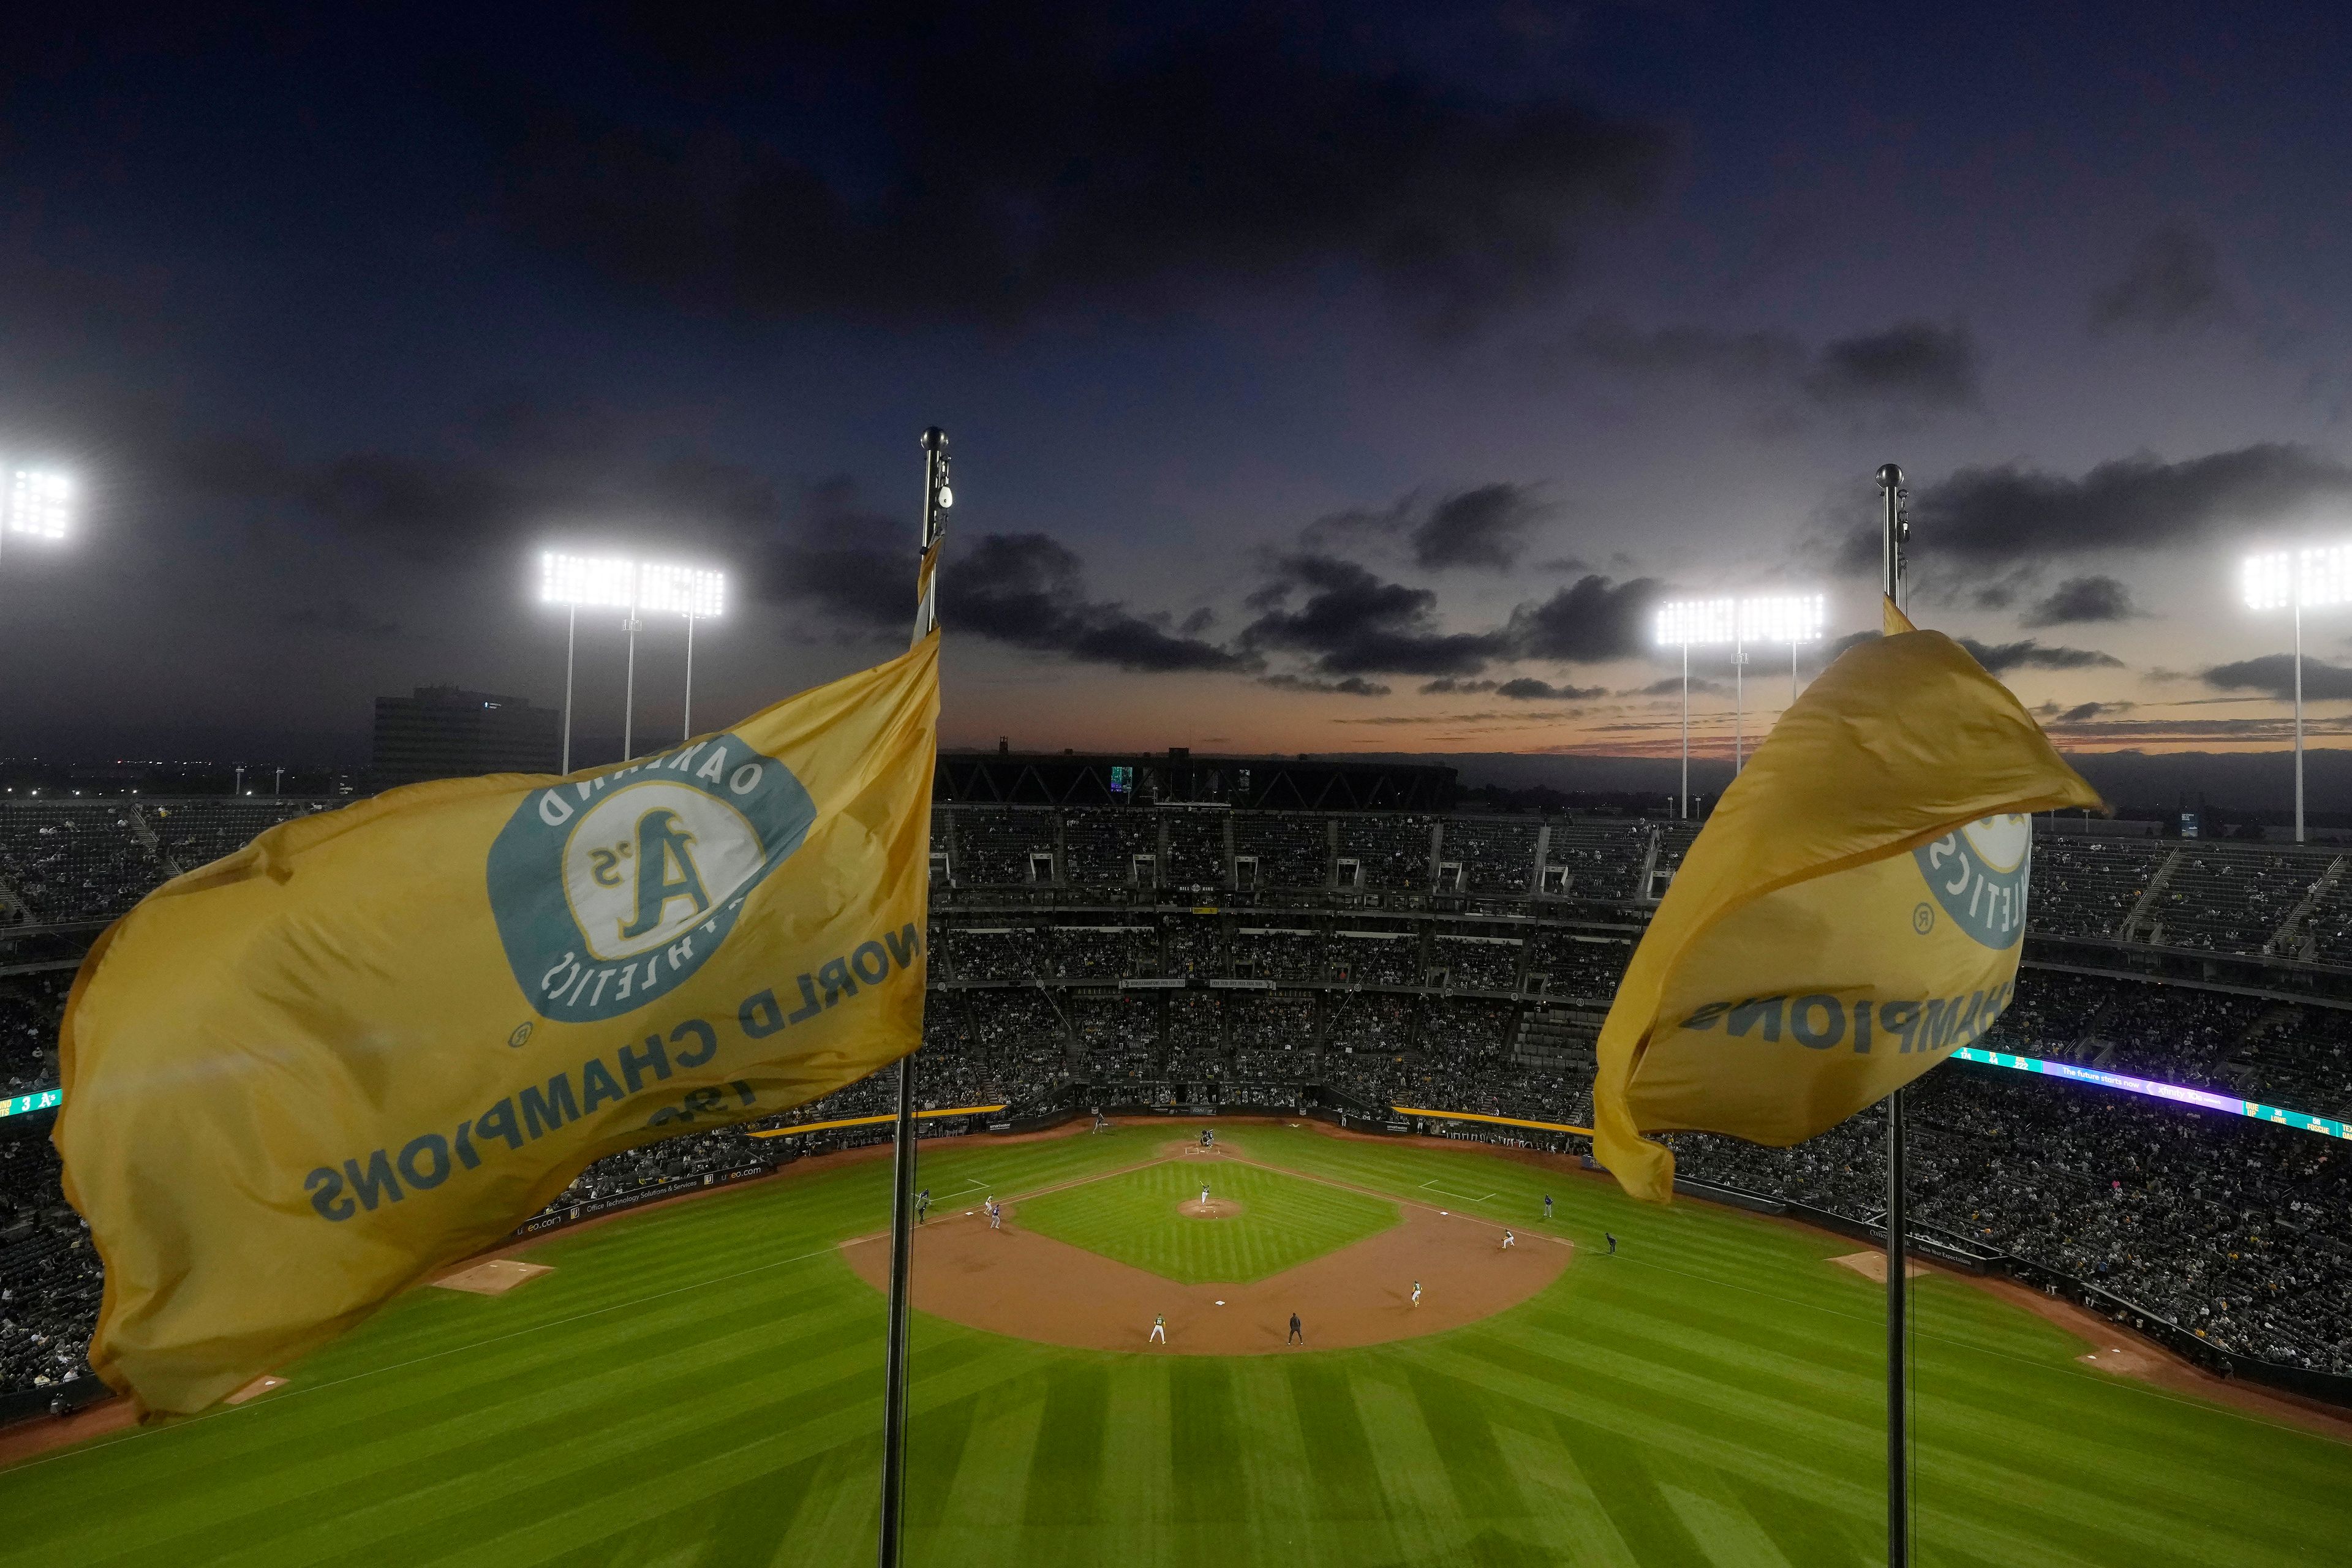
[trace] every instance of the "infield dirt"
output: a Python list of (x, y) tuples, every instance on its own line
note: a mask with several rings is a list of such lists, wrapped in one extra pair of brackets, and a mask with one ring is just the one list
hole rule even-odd
[[(1307, 1349), (1351, 1348), (1422, 1336), (1474, 1323), (1531, 1298), (1559, 1277), (1574, 1253), (1567, 1241), (1524, 1235), (1511, 1249), (1500, 1247), (1503, 1227), (1469, 1216), (1402, 1202), (1399, 1225), (1255, 1283), (1182, 1284), (1024, 1228), (1014, 1200), (1001, 1231), (960, 1214), (913, 1233), (913, 1303), (918, 1310), (990, 1332), (1075, 1348), (1200, 1355), (1272, 1353), (1287, 1351), (1288, 1317), (1300, 1316)], [(858, 1275), (877, 1289), (887, 1289), (887, 1235), (845, 1241), (842, 1251)], [(1155, 1316), (1166, 1318), (1165, 1348), (1149, 1341)], [(1423, 1289), (1418, 1306), (1411, 1299), (1416, 1279)]]

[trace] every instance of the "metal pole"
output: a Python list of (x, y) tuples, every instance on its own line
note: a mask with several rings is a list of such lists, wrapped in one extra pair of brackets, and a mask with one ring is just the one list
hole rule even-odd
[[(913, 1053), (901, 1058), (894, 1139), (892, 1240), (884, 1421), (881, 1515), (877, 1552), (878, 1568), (899, 1568), (904, 1510), (906, 1399), (908, 1378), (911, 1207), (916, 1178), (917, 1147), (913, 1125)], [(920, 534), (921, 560), (929, 560), (943, 531), (945, 509), (951, 504), (946, 433), (931, 426), (920, 437), (925, 457), (925, 488)], [(912, 641), (918, 643), (936, 627), (937, 564), (920, 583)]]
[(624, 745), (624, 763), (633, 758), (634, 676), (635, 648), (639, 625), (633, 607), (625, 626), (628, 641), (627, 665), (625, 684)]
[(2301, 627), (2301, 581), (2298, 574), (2294, 604), (2294, 841), (2299, 845), (2305, 843), (2305, 752), (2303, 695), (2303, 642)]
[(1744, 629), (1736, 633), (1735, 648), (1735, 776), (1742, 771), (1744, 764), (1744, 674), (1745, 658)]
[(1888, 1562), (1891, 1568), (1907, 1568), (1909, 1554), (1908, 1467), (1905, 1378), (1907, 1300), (1905, 1093), (1899, 1089), (1888, 1097), (1887, 1277), (1887, 1475)]
[(682, 741), (690, 740), (693, 733), (691, 720), (691, 695), (694, 627), (696, 617), (689, 612), (687, 616), (685, 702)]
[[(1900, 1088), (1888, 1097), (1886, 1242), (1887, 1363), (1887, 1545), (1889, 1568), (1908, 1568), (1910, 1558), (1905, 1337), (1907, 1317), (1905, 1095)], [(1889, 462), (1876, 475), (1883, 493), (1883, 592), (1899, 611), (1905, 607), (1906, 590), (1903, 556), (1908, 528), (1903, 507), (1903, 476), (1899, 467)]]
[(1678, 816), (1685, 820), (1690, 816), (1689, 763), (1689, 645), (1686, 640), (1683, 646), (1682, 711), (1681, 723), (1682, 759), (1681, 767), (1681, 792)]
[(577, 604), (568, 606), (566, 684), (563, 708), (562, 750), (559, 773), (568, 774), (571, 770), (570, 763), (573, 699), (574, 658), (576, 647)]

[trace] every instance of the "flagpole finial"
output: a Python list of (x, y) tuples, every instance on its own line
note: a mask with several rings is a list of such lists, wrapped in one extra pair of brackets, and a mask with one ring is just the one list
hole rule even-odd
[(1881, 466), (1874, 476), (1883, 496), (1882, 587), (1885, 597), (1898, 612), (1907, 607), (1905, 552), (1909, 531), (1906, 505), (1907, 495), (1902, 468), (1891, 461)]

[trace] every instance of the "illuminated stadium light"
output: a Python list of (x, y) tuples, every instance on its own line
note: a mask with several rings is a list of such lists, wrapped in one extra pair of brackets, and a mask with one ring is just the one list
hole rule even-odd
[(1741, 643), (1790, 644), (1795, 646), (1822, 640), (1826, 622), (1826, 598), (1822, 595), (1747, 597), (1738, 601), (1738, 639)]
[(1738, 623), (1738, 602), (1729, 598), (1671, 601), (1660, 605), (1655, 616), (1655, 642), (1662, 647), (1726, 646), (1735, 642)]
[(724, 612), (725, 577), (722, 572), (674, 564), (649, 563), (641, 568), (639, 583), (639, 607), (649, 611), (683, 615), (687, 624), (685, 696), (681, 742), (692, 736), (691, 699), (695, 621), (717, 617)]
[(1677, 815), (1689, 816), (1688, 754), (1689, 650), (1693, 647), (1731, 646), (1735, 650), (1735, 773), (1744, 765), (1744, 672), (1747, 645), (1788, 643), (1790, 650), (1791, 702), (1797, 695), (1797, 651), (1800, 646), (1822, 640), (1826, 631), (1826, 595), (1815, 594), (1667, 601), (1655, 611), (1653, 637), (1657, 647), (1679, 648), (1683, 654), (1682, 784)]
[(635, 609), (636, 600), (636, 563), (625, 558), (586, 557), (551, 552), (542, 553), (541, 602), (579, 607)]
[(16, 469), (10, 476), (6, 509), (5, 531), (12, 534), (52, 541), (65, 540), (70, 529), (76, 489), (69, 476), (53, 470)]
[(717, 618), (725, 613), (726, 574), (720, 571), (676, 563), (641, 563), (627, 558), (583, 556), (556, 552), (542, 552), (540, 601), (567, 606), (570, 616), (560, 771), (569, 773), (578, 610), (583, 607), (621, 609), (627, 614), (623, 625), (628, 637), (623, 742), (625, 757), (633, 754), (634, 672), (639, 612), (681, 615), (687, 625), (684, 731), (690, 739), (694, 627), (697, 620)]
[(679, 614), (689, 618), (717, 618), (724, 613), (725, 576), (722, 572), (672, 564), (647, 563), (640, 569), (637, 607), (649, 612)]
[(2305, 548), (2297, 552), (2272, 551), (2247, 557), (2241, 565), (2242, 594), (2247, 608), (2257, 611), (2292, 610), (2294, 620), (2294, 842), (2305, 843), (2302, 620), (2304, 609), (2339, 606), (2352, 600), (2352, 544)]

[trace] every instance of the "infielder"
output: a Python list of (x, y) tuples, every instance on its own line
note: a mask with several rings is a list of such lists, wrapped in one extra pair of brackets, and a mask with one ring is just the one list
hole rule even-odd
[(1148, 1342), (1155, 1341), (1163, 1344), (1167, 1343), (1164, 1329), (1164, 1315), (1155, 1315), (1154, 1323)]
[(1509, 1249), (1515, 1246), (1515, 1236), (1510, 1229), (1507, 1228), (1504, 1232), (1501, 1246), (1503, 1249)]
[(917, 1222), (919, 1226), (924, 1223), (930, 1199), (929, 1189), (923, 1189), (919, 1193), (915, 1201), (915, 1212)]
[(1411, 1295), (1411, 1304), (1416, 1309), (1422, 1295), (1422, 1283), (1416, 1279), (1413, 1284)]
[(1603, 1232), (1607, 1244), (1607, 1250), (1609, 1255), (1614, 1255), (1617, 1251), (1617, 1239), (1612, 1233)]

